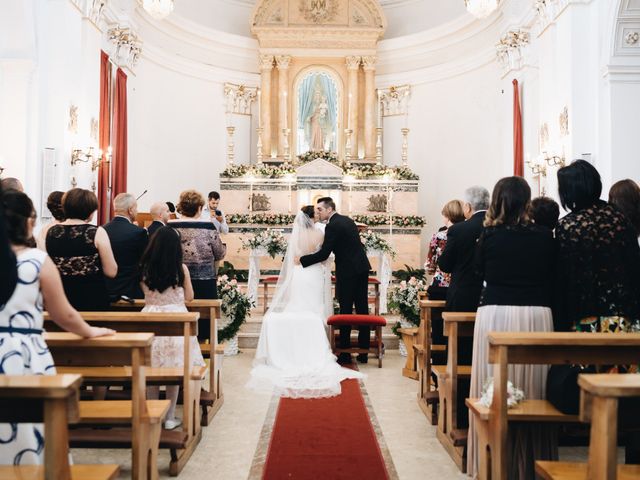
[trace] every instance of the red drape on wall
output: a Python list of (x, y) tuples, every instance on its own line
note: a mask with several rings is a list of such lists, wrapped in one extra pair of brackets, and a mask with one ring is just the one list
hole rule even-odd
[(98, 213), (97, 224), (102, 225), (108, 221), (109, 203), (110, 203), (108, 195), (110, 170), (111, 164), (106, 162), (107, 158), (106, 154), (110, 143), (110, 90), (111, 68), (108, 55), (101, 50), (100, 79), (99, 146), (103, 153), (102, 161), (98, 169)]
[(114, 151), (113, 162), (114, 160), (113, 172), (112, 193), (114, 197), (120, 193), (127, 191), (127, 76), (122, 69), (118, 68), (116, 75), (114, 111)]
[(514, 106), (513, 111), (513, 141), (514, 163), (514, 176), (524, 176), (523, 142), (522, 125), (522, 121), (519, 90), (518, 80), (514, 78), (513, 83), (514, 92), (513, 97)]

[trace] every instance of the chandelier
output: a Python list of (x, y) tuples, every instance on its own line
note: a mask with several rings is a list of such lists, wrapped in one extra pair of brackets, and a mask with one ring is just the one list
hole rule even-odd
[(166, 17), (172, 12), (174, 8), (174, 4), (173, 0), (142, 0), (142, 5), (145, 10), (154, 18), (160, 20)]
[(499, 0), (464, 0), (468, 12), (474, 16), (478, 18), (485, 18), (498, 8)]

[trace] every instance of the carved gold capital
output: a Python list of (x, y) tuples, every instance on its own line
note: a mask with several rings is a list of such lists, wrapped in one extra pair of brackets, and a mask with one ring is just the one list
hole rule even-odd
[(345, 59), (347, 70), (353, 71), (358, 69), (360, 65), (361, 61), (361, 57), (359, 56), (347, 56)]
[(275, 58), (278, 70), (285, 70), (289, 68), (289, 65), (291, 61), (291, 56), (287, 55), (277, 55)]
[(362, 59), (363, 69), (366, 71), (371, 71), (375, 70), (375, 65), (377, 61), (377, 57), (375, 56), (363, 56)]
[(271, 70), (273, 67), (274, 58), (273, 55), (259, 55), (259, 64), (260, 70)]

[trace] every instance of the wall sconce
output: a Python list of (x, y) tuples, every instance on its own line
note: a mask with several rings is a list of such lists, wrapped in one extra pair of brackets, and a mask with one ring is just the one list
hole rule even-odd
[[(86, 153), (80, 149), (76, 149), (72, 150), (71, 166), (73, 166), (80, 162), (86, 163), (90, 163), (92, 172), (99, 168), (104, 157), (102, 149), (97, 149), (97, 155), (94, 155), (94, 147), (89, 147)], [(111, 148), (109, 145), (106, 155), (106, 159), (104, 159), (108, 164), (111, 160)]]
[(549, 166), (554, 167), (552, 166), (564, 167), (566, 163), (565, 160), (564, 154), (561, 155), (563, 156), (555, 155), (550, 155), (546, 152), (542, 152), (543, 158), (543, 159)]
[(546, 177), (547, 174), (546, 169), (546, 165), (543, 163), (534, 163), (529, 160), (528, 159), (525, 163), (527, 166), (531, 171), (534, 176), (539, 176)]

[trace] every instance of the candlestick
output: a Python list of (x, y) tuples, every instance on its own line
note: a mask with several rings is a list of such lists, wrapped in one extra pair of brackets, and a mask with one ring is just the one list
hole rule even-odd
[(376, 127), (376, 162), (381, 164), (382, 160), (382, 128), (378, 127), (377, 129)]
[(381, 92), (379, 89), (377, 92), (378, 103), (377, 101), (378, 115), (378, 123), (377, 127), (382, 129), (382, 116), (383, 114), (381, 100)]
[(348, 96), (348, 102), (347, 121), (347, 127), (348, 129), (352, 129), (351, 120), (352, 97), (352, 93), (349, 93)]
[(407, 165), (408, 153), (408, 137), (409, 129), (405, 127), (401, 129), (402, 137), (402, 146), (401, 151), (402, 165), (405, 166)]
[(263, 129), (259, 126), (257, 129), (258, 140), (257, 141), (257, 164), (261, 164), (263, 160), (263, 152), (262, 147), (263, 149), (262, 140), (262, 135)]
[(228, 137), (227, 153), (228, 161), (229, 165), (233, 165), (234, 161), (234, 147), (233, 136), (235, 128), (236, 127), (230, 126), (227, 127)]

